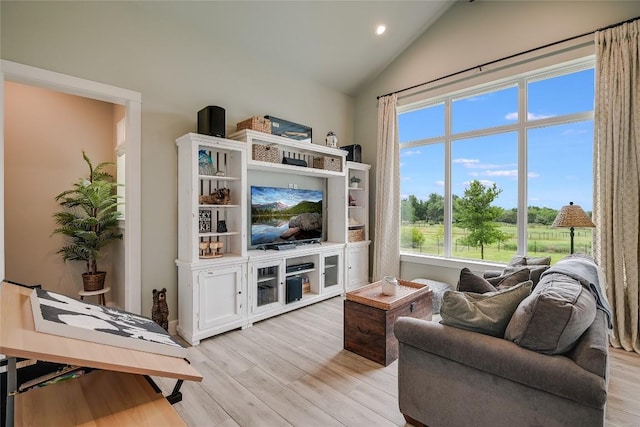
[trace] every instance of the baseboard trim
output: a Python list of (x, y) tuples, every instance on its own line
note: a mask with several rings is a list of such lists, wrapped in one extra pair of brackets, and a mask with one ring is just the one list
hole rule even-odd
[(178, 320), (173, 320), (168, 322), (168, 329), (169, 334), (173, 336), (177, 334), (177, 328)]

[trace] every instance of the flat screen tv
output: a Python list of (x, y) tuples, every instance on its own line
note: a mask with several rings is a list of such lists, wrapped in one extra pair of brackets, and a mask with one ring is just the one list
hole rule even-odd
[(323, 191), (316, 190), (256, 186), (251, 186), (251, 246), (255, 246), (291, 242), (301, 242), (311, 240), (321, 240), (323, 235)]

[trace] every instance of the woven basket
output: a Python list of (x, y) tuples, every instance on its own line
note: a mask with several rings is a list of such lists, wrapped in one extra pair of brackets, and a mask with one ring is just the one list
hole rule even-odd
[(106, 272), (97, 272), (97, 274), (93, 274), (85, 273), (82, 274), (84, 291), (95, 291), (103, 289), (105, 282)]
[(241, 122), (237, 123), (237, 132), (244, 129), (248, 129), (257, 131), (269, 134), (271, 134), (271, 122), (269, 119), (263, 118), (256, 116), (254, 116)]
[(348, 230), (348, 241), (351, 242), (356, 242), (363, 241), (364, 239), (364, 229), (356, 229), (352, 230)]
[(273, 163), (280, 163), (280, 155), (279, 150), (277, 147), (258, 144), (252, 144), (252, 158), (255, 160)]
[(313, 167), (318, 169), (322, 169), (332, 171), (341, 172), (341, 162), (338, 158), (322, 157), (314, 157), (313, 163)]

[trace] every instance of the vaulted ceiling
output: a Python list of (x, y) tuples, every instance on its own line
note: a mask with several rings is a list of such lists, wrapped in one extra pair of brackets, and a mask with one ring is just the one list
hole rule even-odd
[[(222, 41), (238, 55), (248, 55), (272, 65), (277, 69), (284, 68), (348, 95), (353, 95), (365, 84), (373, 79), (450, 7), (457, 0), (405, 1), (208, 1), (196, 2), (186, 1), (154, 3), (153, 12), (163, 14), (200, 35), (203, 40)], [(376, 27), (381, 24), (386, 25), (386, 32), (379, 36), (375, 34)]]

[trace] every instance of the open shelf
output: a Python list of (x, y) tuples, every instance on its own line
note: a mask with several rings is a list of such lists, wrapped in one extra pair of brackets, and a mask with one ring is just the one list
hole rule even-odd
[[(288, 138), (245, 129), (230, 135), (229, 138), (246, 142), (248, 151), (247, 169), (295, 175), (303, 175), (317, 177), (344, 177), (346, 172), (346, 159), (347, 151), (307, 142), (303, 142)], [(277, 149), (278, 155), (273, 162), (260, 160), (253, 158), (253, 149), (265, 146)], [(314, 159), (318, 160), (320, 158), (329, 159), (339, 166), (339, 170), (330, 170), (313, 167)], [(284, 157), (305, 161), (308, 166), (298, 166), (281, 163)]]
[(233, 204), (229, 204), (225, 205), (221, 204), (215, 205), (217, 204), (203, 204), (198, 206), (199, 209), (220, 209), (239, 208), (240, 206), (241, 205)]
[(223, 181), (238, 181), (242, 178), (232, 176), (228, 176), (208, 175), (198, 175), (198, 179), (201, 180)]
[(332, 171), (310, 167), (306, 167), (266, 162), (255, 160), (248, 160), (248, 168), (255, 170), (260, 170), (270, 172), (274, 172), (278, 171), (291, 174), (321, 177), (334, 176), (344, 176), (344, 172)]

